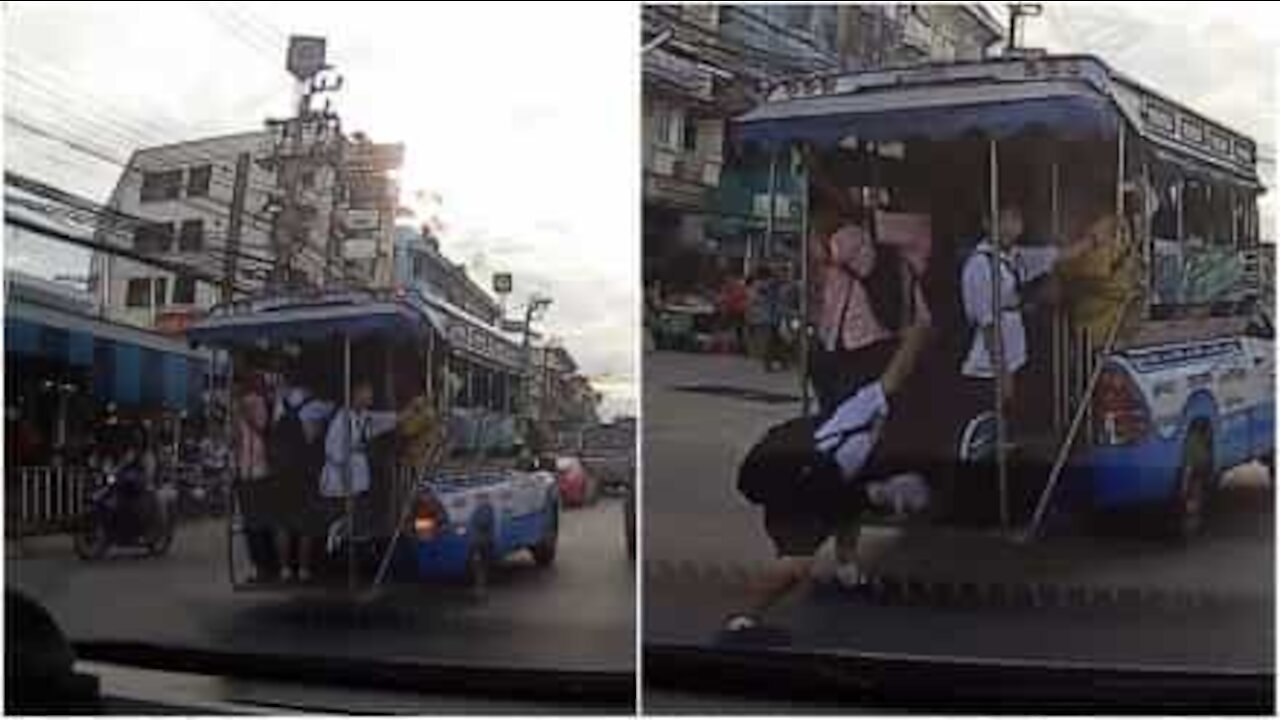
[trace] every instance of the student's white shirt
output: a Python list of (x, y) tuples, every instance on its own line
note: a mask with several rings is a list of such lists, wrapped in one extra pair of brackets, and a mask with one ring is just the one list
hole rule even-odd
[(323, 497), (338, 498), (346, 496), (345, 474), (348, 446), (348, 430), (354, 426), (356, 433), (351, 448), (351, 493), (357, 495), (368, 491), (370, 484), (370, 471), (367, 453), (367, 446), (370, 439), (396, 428), (397, 412), (353, 411), (343, 408), (336, 413), (329, 425), (325, 440), (325, 463), (320, 480), (320, 493)]
[[(1060, 254), (1057, 247), (1015, 247), (1001, 253), (998, 263), (1001, 284), (1000, 289), (1002, 310), (999, 325), (1003, 347), (1005, 371), (1012, 373), (1021, 368), (1027, 361), (1026, 335), (1018, 292), (1019, 286), (1051, 271)], [(993, 246), (985, 239), (980, 241), (963, 265), (961, 283), (964, 312), (974, 334), (970, 349), (962, 368), (962, 375), (973, 378), (993, 378), (995, 374), (985, 336), (980, 328), (995, 324), (996, 311), (991, 276)]]

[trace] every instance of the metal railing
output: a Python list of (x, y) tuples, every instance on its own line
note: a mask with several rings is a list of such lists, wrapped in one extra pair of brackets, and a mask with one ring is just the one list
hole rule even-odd
[(90, 471), (84, 468), (73, 468), (38, 466), (13, 468), (6, 472), (6, 534), (11, 537), (21, 537), (62, 532), (68, 529), (76, 518), (84, 512), (93, 483)]

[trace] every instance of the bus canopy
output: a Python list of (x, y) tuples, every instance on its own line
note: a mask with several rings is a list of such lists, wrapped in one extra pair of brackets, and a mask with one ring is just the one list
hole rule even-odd
[(255, 345), (265, 337), (288, 340), (309, 340), (340, 333), (354, 338), (377, 333), (400, 335), (408, 333), (421, 337), (432, 330), (442, 334), (444, 325), (439, 313), (411, 293), (384, 294), (344, 292), (297, 298), (284, 297), (243, 301), (217, 307), (204, 319), (187, 329), (187, 338), (195, 344), (219, 347)]
[(1039, 129), (1065, 140), (1115, 138), (1124, 127), (1141, 137), (1160, 158), (1192, 173), (1254, 189), (1261, 189), (1256, 172), (1256, 146), (1251, 139), (1157, 93), (1114, 70), (1093, 56), (1023, 54), (975, 62), (937, 64), (833, 75), (794, 78), (777, 83), (760, 105), (735, 119), (733, 134), (735, 141), (775, 148), (800, 142), (829, 147), (850, 139), (873, 142), (897, 142), (918, 139), (942, 141), (977, 132), (996, 140)]

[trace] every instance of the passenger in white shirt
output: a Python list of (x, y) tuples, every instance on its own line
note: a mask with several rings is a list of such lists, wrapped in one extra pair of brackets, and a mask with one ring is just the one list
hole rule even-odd
[[(1018, 386), (1019, 372), (1029, 361), (1023, 313), (1025, 284), (1050, 273), (1058, 263), (1077, 257), (1092, 248), (1096, 241), (1093, 231), (1085, 237), (1066, 245), (1030, 246), (1022, 244), (1025, 226), (1021, 210), (1008, 205), (1000, 210), (999, 223), (1000, 247), (998, 251), (988, 237), (981, 238), (964, 263), (961, 272), (961, 286), (964, 315), (972, 334), (969, 350), (962, 363), (958, 426), (955, 436), (957, 451), (966, 426), (974, 418), (994, 408), (994, 389), (991, 383), (998, 378), (1002, 382), (1006, 416), (1017, 414), (1017, 400), (1024, 392)], [(993, 268), (998, 274), (1000, 285), (1000, 308), (996, 307), (992, 278)], [(995, 352), (997, 331), (1003, 348), (1003, 372), (1002, 376)]]
[[(396, 427), (399, 415), (396, 411), (372, 411), (373, 389), (369, 381), (361, 381), (353, 388), (352, 407), (339, 410), (330, 423), (325, 441), (325, 463), (320, 481), (320, 495), (329, 498), (343, 498), (347, 496), (345, 472), (348, 448), (351, 453), (351, 494), (359, 495), (368, 491), (370, 484), (368, 446), (372, 438), (390, 431)], [(348, 432), (354, 428), (354, 433), (348, 445)]]

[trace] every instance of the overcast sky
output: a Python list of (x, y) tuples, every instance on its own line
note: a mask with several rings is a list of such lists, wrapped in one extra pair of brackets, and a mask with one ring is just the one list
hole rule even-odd
[[(7, 3), (5, 111), (122, 160), (136, 146), (260, 128), (263, 118), (288, 113), (293, 83), (283, 69), (287, 34), (320, 34), (329, 38), (329, 59), (345, 77), (346, 85), (333, 99), (348, 131), (363, 130), (377, 141), (403, 141), (408, 151), (401, 176), (402, 203), (443, 220), (442, 249), (487, 287), (493, 271), (514, 272), (513, 309), (533, 290), (553, 296), (543, 327), (563, 341), (606, 397), (605, 412), (634, 412), (638, 234), (638, 62), (630, 51), (639, 28), (625, 9), (593, 6), (392, 4), (366, 3), (207, 3), (87, 4)], [(6, 122), (6, 165), (104, 201), (121, 169), (55, 142), (33, 137)], [(68, 272), (74, 252), (25, 244), (8, 249), (7, 263), (45, 275)]]
[[(293, 84), (283, 70), (284, 42), (290, 32), (328, 36), (330, 58), (348, 82), (334, 100), (348, 130), (363, 129), (376, 140), (406, 143), (402, 202), (444, 221), (443, 249), (485, 284), (496, 269), (515, 273), (515, 305), (533, 289), (555, 297), (545, 327), (563, 340), (607, 397), (608, 411), (634, 411), (639, 192), (638, 9), (619, 4), (403, 5), (387, 3), (219, 3), (67, 4), (9, 2), (5, 18), (5, 111), (100, 153), (123, 160), (134, 147), (259, 128), (263, 118), (288, 113)], [(1275, 58), (1277, 23), (1247, 4), (1046, 4), (1043, 17), (1027, 20), (1027, 43), (1061, 51), (1095, 52), (1121, 71), (1259, 140), (1267, 184), (1274, 188)], [(5, 122), (5, 165), (99, 200), (105, 199), (121, 169), (56, 141), (37, 138)], [(45, 275), (78, 271), (84, 256), (62, 248), (24, 244), (6, 249), (6, 263)], [(1265, 234), (1274, 237), (1273, 198), (1264, 196)], [(1003, 18), (1002, 4), (988, 4)]]

